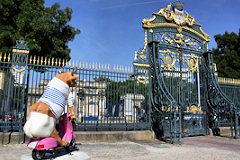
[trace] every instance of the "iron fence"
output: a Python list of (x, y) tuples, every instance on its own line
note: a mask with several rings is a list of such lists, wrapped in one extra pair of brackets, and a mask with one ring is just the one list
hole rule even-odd
[[(77, 120), (77, 124), (76, 129), (80, 131), (133, 130), (145, 130), (153, 128), (155, 123), (151, 118), (155, 115), (155, 107), (151, 108), (153, 100), (151, 96), (155, 96), (160, 93), (158, 89), (154, 94), (150, 92), (154, 85), (149, 75), (150, 71), (147, 66), (140, 66), (132, 68), (128, 67), (103, 65), (97, 64), (78, 63), (59, 59), (38, 57), (25, 57), (24, 63), (20, 63), (9, 54), (0, 54), (0, 102), (1, 106), (0, 115), (0, 130), (3, 134), (7, 132), (15, 132), (23, 133), (23, 126), (27, 118), (29, 107), (38, 101), (44, 92), (48, 83), (55, 75), (59, 74), (59, 70), (63, 72), (73, 71), (76, 67), (78, 72), (74, 73), (80, 76), (77, 81), (77, 86), (71, 89), (74, 96), (74, 103)], [(162, 124), (158, 136), (164, 135), (176, 139), (182, 133), (185, 135), (205, 135), (205, 115), (191, 112), (198, 111), (195, 105), (183, 109), (184, 117), (177, 111), (180, 107), (176, 106), (176, 111), (171, 111), (172, 106), (164, 105), (168, 108), (161, 108), (165, 113), (159, 114), (160, 117), (155, 119)], [(239, 80), (219, 79), (219, 83), (223, 91), (239, 108), (240, 104), (239, 99), (240, 85)], [(172, 85), (176, 87), (179, 83), (179, 79), (173, 76), (165, 75), (162, 80), (166, 82), (165, 87), (168, 88), (172, 96), (180, 102), (180, 98), (178, 93), (179, 89), (172, 89)], [(192, 81), (186, 81), (186, 90), (182, 91), (184, 96), (190, 103), (194, 101), (200, 101), (191, 92), (198, 90), (193, 85)], [(170, 107), (171, 114), (167, 111)], [(180, 127), (182, 120), (184, 125)], [(163, 72), (167, 74), (168, 70)], [(66, 104), (66, 113), (68, 108)], [(18, 60), (22, 59), (17, 56)], [(172, 84), (176, 81), (176, 85)]]
[(234, 79), (228, 78), (218, 77), (218, 81), (220, 86), (225, 94), (238, 106), (239, 109), (240, 107), (240, 80), (238, 79)]
[(238, 128), (240, 134), (240, 124), (239, 126), (240, 122), (240, 81), (239, 79), (235, 79), (229, 78), (218, 77), (218, 81), (220, 86), (223, 91), (233, 102), (237, 107), (238, 113), (238, 123), (239, 127)]
[[(75, 129), (85, 131), (118, 130), (141, 130), (150, 129), (149, 110), (146, 97), (148, 89), (148, 82), (144, 82), (138, 81), (134, 74), (133, 69), (129, 67), (102, 65), (98, 64), (74, 63), (52, 58), (32, 57), (28, 58), (28, 65), (20, 70), (13, 69), (14, 65), (12, 63), (11, 58), (2, 60), (5, 57), (0, 57), (1, 71), (2, 76), (1, 83), (1, 92), (0, 101), (2, 106), (1, 109), (1, 124), (0, 128), (2, 132), (17, 131), (22, 132), (22, 128), (28, 114), (28, 110), (30, 106), (37, 102), (44, 92), (48, 83), (55, 75), (59, 74), (59, 69), (63, 72), (73, 71), (76, 66), (78, 72), (74, 73), (80, 76), (77, 82), (77, 86), (71, 89), (74, 96), (74, 103), (77, 120), (77, 125)], [(67, 113), (68, 106), (65, 107)]]

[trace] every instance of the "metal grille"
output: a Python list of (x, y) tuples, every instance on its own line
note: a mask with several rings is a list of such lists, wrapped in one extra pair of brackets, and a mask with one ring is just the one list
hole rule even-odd
[[(29, 107), (38, 101), (38, 100), (43, 94), (48, 84), (53, 77), (61, 72), (66, 72), (73, 71), (76, 67), (77, 71), (75, 74), (79, 75), (77, 82), (77, 86), (71, 89), (74, 96), (74, 103), (77, 120), (77, 125), (75, 129), (85, 131), (116, 130), (144, 130), (152, 128), (151, 127), (149, 115), (150, 110), (147, 106), (148, 85), (148, 81), (141, 81), (137, 75), (136, 77), (132, 68), (128, 67), (103, 65), (97, 64), (78, 63), (65, 60), (44, 57), (28, 56), (29, 50), (24, 39), (20, 39), (14, 48), (12, 54), (0, 54), (0, 102), (1, 106), (0, 115), (0, 130), (2, 133), (2, 143), (4, 143), (4, 134), (8, 132), (19, 132), (19, 143), (23, 133), (23, 126), (27, 119)], [(148, 77), (148, 70), (142, 70), (141, 73)], [(65, 112), (68, 112), (68, 107), (66, 104), (65, 108)]]

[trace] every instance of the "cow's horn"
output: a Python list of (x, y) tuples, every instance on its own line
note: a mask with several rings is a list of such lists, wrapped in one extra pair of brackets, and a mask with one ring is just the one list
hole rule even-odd
[(74, 71), (71, 73), (73, 74), (77, 71), (77, 67), (75, 67)]

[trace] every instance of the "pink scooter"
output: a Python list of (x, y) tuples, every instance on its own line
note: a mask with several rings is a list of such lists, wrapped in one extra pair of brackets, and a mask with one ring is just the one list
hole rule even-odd
[(64, 141), (68, 141), (69, 143), (67, 146), (63, 147), (60, 146), (55, 138), (50, 137), (37, 139), (38, 140), (30, 139), (30, 141), (27, 145), (30, 150), (32, 150), (32, 157), (34, 160), (38, 160), (42, 159), (45, 155), (46, 152), (52, 153), (54, 155), (58, 149), (66, 148), (67, 153), (70, 153), (73, 148), (74, 150), (76, 143), (76, 136), (73, 132), (73, 128), (69, 113), (66, 113), (60, 117), (59, 124), (59, 135), (62, 139)]

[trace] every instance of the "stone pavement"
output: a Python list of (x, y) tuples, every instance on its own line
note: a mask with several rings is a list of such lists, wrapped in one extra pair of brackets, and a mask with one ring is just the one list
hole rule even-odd
[[(169, 144), (159, 141), (155, 140), (151, 141), (141, 141), (131, 142), (129, 141), (113, 143), (87, 143), (77, 144), (78, 150), (88, 155), (91, 160), (156, 160), (177, 160), (212, 160), (216, 159), (227, 160), (240, 160), (240, 140), (226, 138), (220, 137), (210, 137), (205, 136), (201, 137), (192, 137), (184, 138), (184, 145), (173, 145)], [(26, 144), (12, 144), (10, 145), (0, 146), (0, 159), (5, 160), (14, 160), (21, 159), (21, 156), (26, 155), (31, 155), (31, 151), (27, 149)]]

